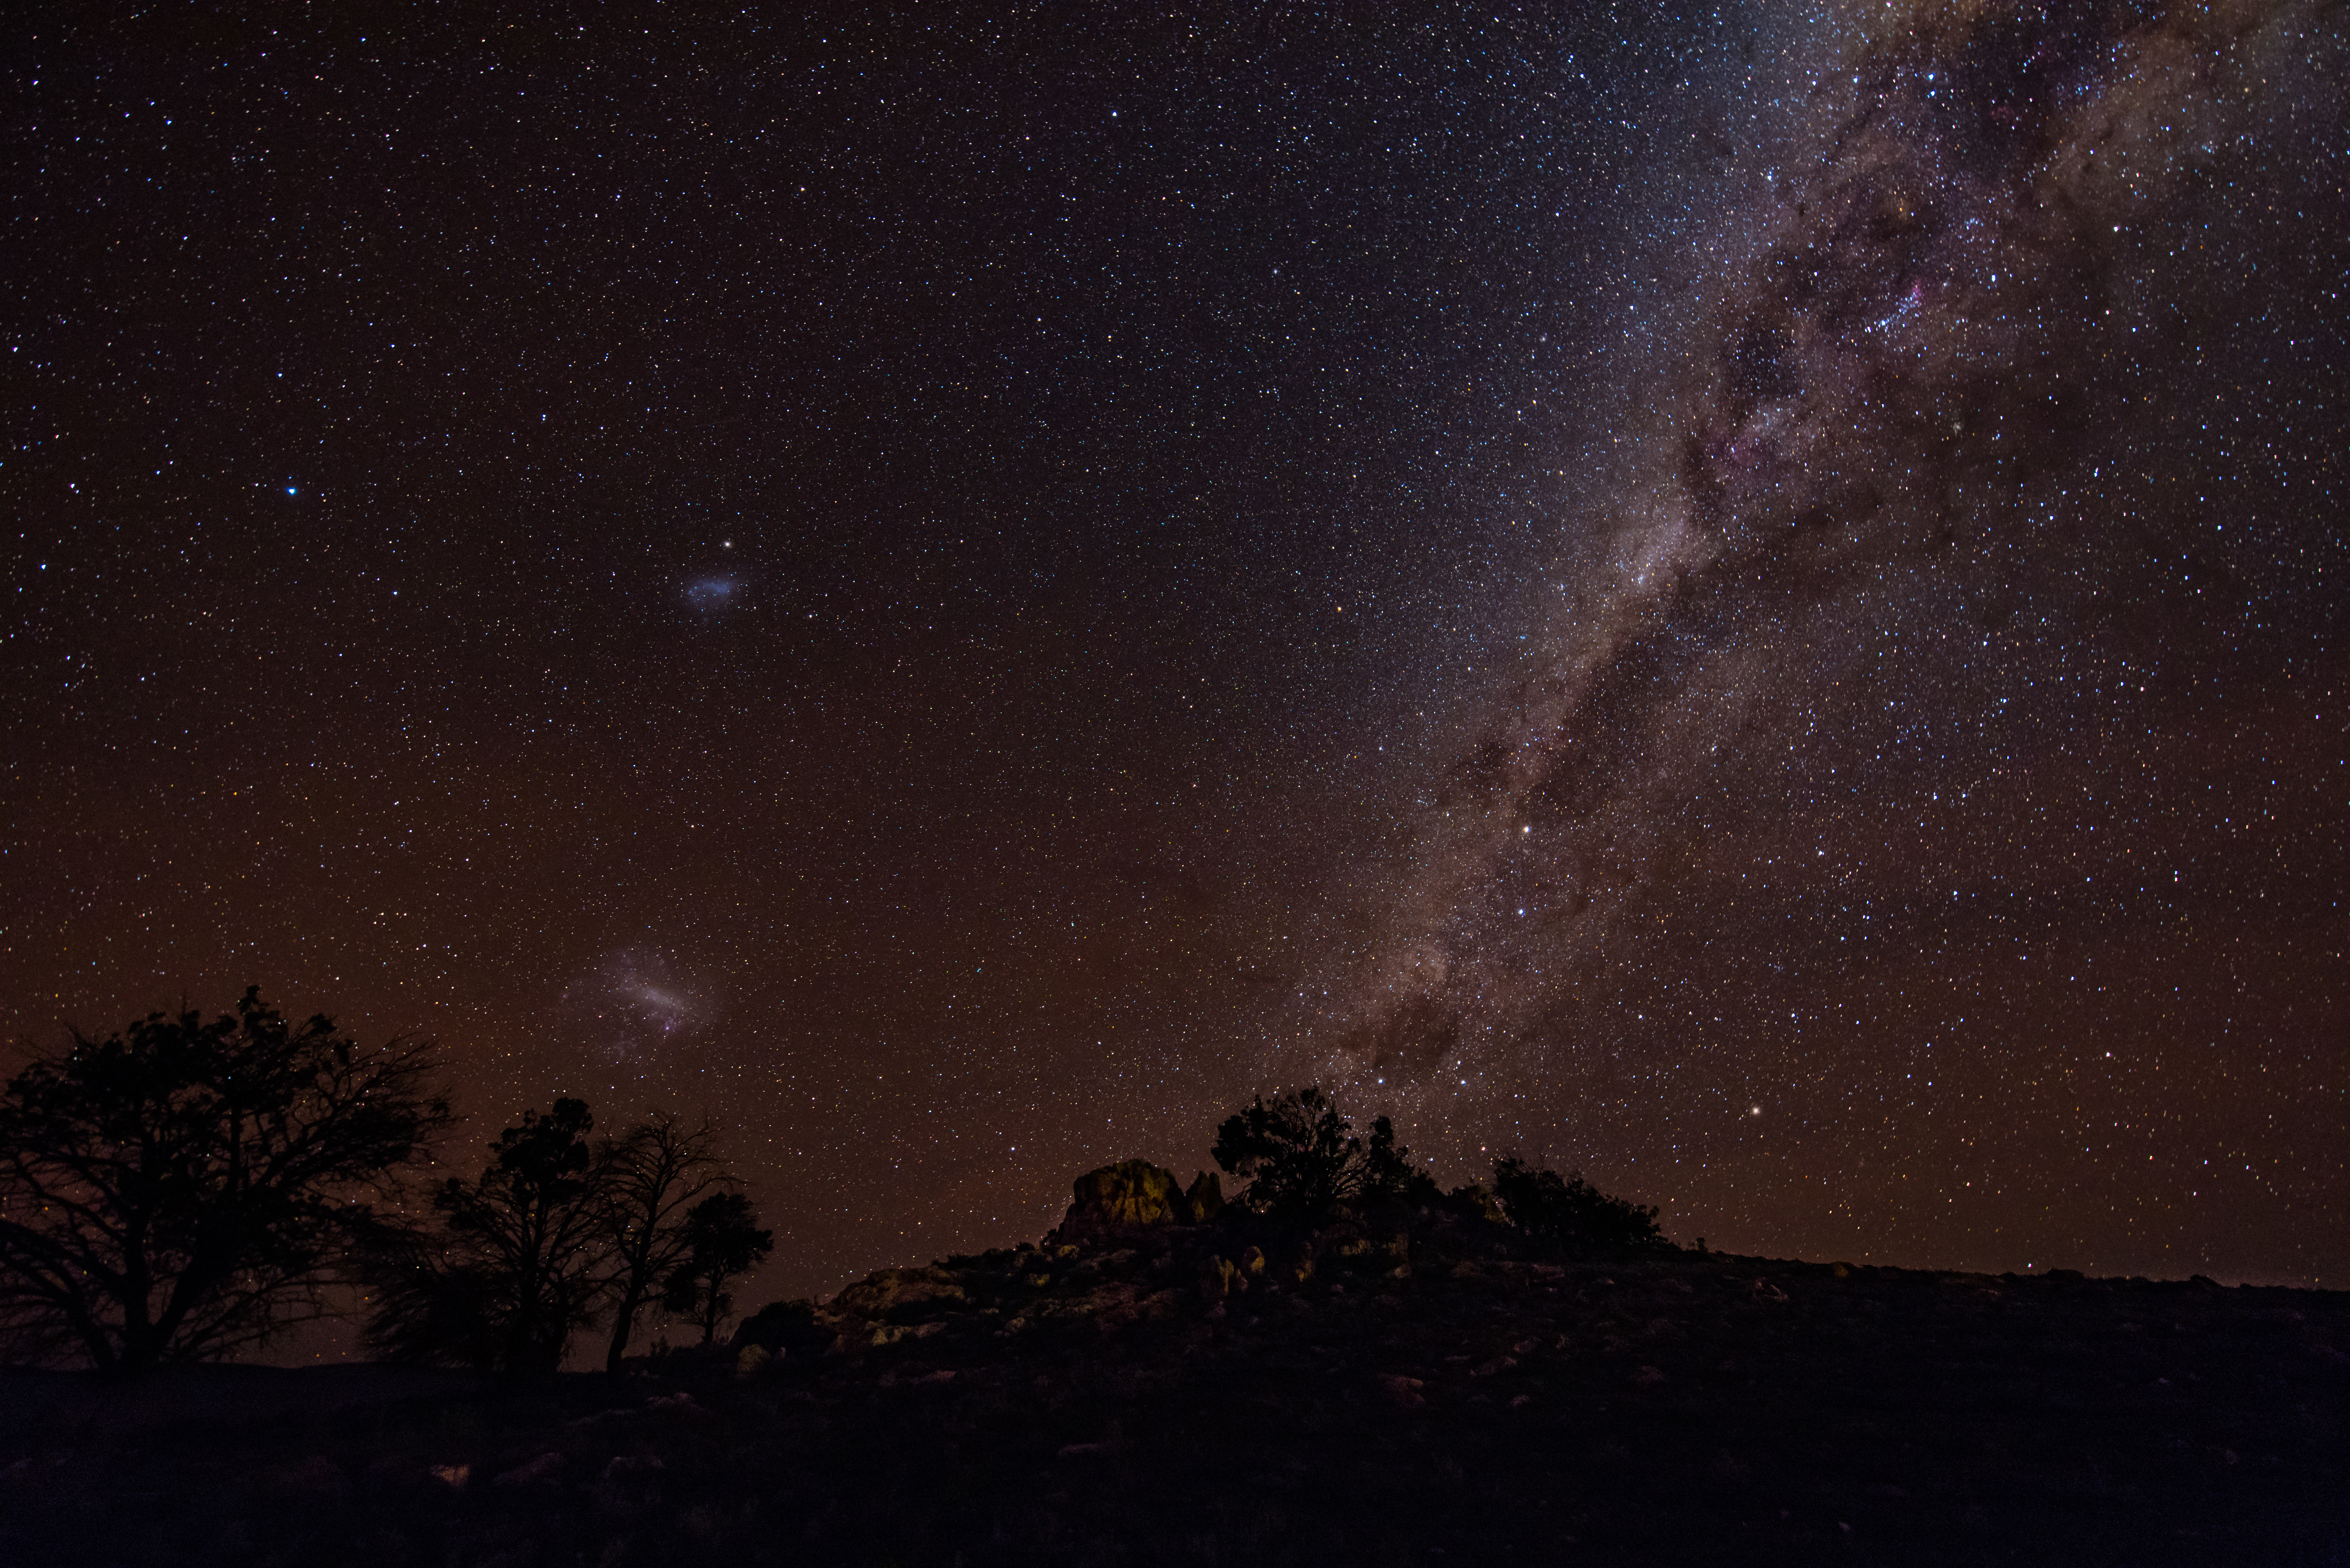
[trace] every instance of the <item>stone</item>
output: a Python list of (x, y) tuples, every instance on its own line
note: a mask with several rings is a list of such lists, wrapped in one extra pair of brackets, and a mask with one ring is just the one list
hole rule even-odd
[(497, 1476), (492, 1484), (498, 1489), (514, 1490), (551, 1488), (558, 1482), (565, 1460), (562, 1452), (549, 1450)]
[(763, 1370), (775, 1359), (774, 1355), (764, 1346), (755, 1344), (750, 1344), (743, 1346), (736, 1355), (734, 1367), (737, 1376), (752, 1376)]
[(937, 1265), (880, 1269), (842, 1290), (830, 1303), (831, 1312), (840, 1316), (900, 1323), (941, 1315), (947, 1310), (966, 1304), (969, 1298), (958, 1275)]
[(663, 1461), (657, 1454), (616, 1454), (604, 1465), (589, 1501), (596, 1520), (608, 1526), (624, 1526), (639, 1521), (660, 1501)]
[(1207, 1223), (1218, 1219), (1226, 1204), (1221, 1188), (1221, 1179), (1218, 1173), (1201, 1170), (1196, 1173), (1194, 1181), (1183, 1197), (1184, 1217), (1191, 1223)]
[(863, 1344), (873, 1348), (912, 1339), (925, 1338), (943, 1331), (946, 1325), (943, 1322), (934, 1321), (913, 1324), (881, 1324), (874, 1326), (864, 1338)]
[(824, 1321), (824, 1309), (813, 1301), (795, 1299), (771, 1303), (743, 1322), (731, 1341), (737, 1352), (756, 1344), (776, 1355), (815, 1356), (824, 1355), (834, 1340), (837, 1327)]
[(349, 1496), (349, 1480), (340, 1466), (325, 1455), (314, 1455), (280, 1468), (272, 1478), (268, 1491), (280, 1499), (338, 1501)]
[(1058, 1233), (1065, 1236), (1116, 1228), (1178, 1223), (1188, 1218), (1185, 1197), (1175, 1173), (1138, 1158), (1120, 1161), (1080, 1175), (1073, 1184), (1073, 1200)]

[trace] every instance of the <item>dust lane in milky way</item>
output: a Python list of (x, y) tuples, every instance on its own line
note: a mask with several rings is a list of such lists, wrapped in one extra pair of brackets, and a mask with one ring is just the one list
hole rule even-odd
[(1448, 784), (1386, 907), (1368, 909), (1341, 1007), (1301, 1026), (1300, 1075), (1335, 1075), (1461, 1145), (1508, 1142), (1606, 1164), (1611, 1177), (1677, 1200), (1684, 1225), (1819, 1249), (2003, 1267), (2086, 1255), (2106, 1269), (2339, 1274), (2344, 1131), (2342, 465), (2345, 380), (2340, 12), (2291, 5), (2199, 11), (2080, 5), (1858, 7), (1782, 158), (1721, 240), (1721, 265), (1669, 352), (1642, 369), (1554, 570), (1559, 598)]
[(1671, 1234), (1750, 1251), (2336, 1282), (2345, 1267), (2343, 514), (2345, 21), (2339, 5), (1879, 4), (1432, 9), (1407, 16), (1185, 5), (827, 16), (536, 16), (500, 34), (35, 9), (0, 127), (23, 181), (0, 314), (12, 611), (0, 657), (0, 1021), (35, 1040), (259, 984), (287, 1008), (442, 1040), (473, 1126), (449, 1159), (559, 1092), (619, 1120), (656, 1106), (721, 1116), (779, 1244), (752, 1298), (1040, 1232), (1079, 1169), (1132, 1154), (1191, 1169), (1236, 1099), (1316, 1078), (1399, 1120), (1449, 1182), (1508, 1145), (1663, 1208)]

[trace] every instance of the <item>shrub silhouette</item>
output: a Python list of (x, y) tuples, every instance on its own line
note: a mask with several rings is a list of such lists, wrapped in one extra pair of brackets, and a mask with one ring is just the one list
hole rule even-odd
[(772, 1303), (741, 1323), (731, 1343), (737, 1347), (756, 1345), (780, 1355), (806, 1357), (824, 1354), (834, 1343), (836, 1332), (820, 1319), (816, 1303), (802, 1298)]
[(772, 1231), (757, 1229), (750, 1198), (740, 1191), (717, 1192), (692, 1206), (681, 1231), (686, 1256), (667, 1282), (662, 1305), (672, 1314), (698, 1322), (702, 1330), (701, 1344), (706, 1347), (714, 1342), (719, 1324), (732, 1310), (733, 1299), (725, 1288), (731, 1282), (752, 1270), (773, 1251)]
[(66, 1052), (38, 1056), (0, 1093), (0, 1332), (13, 1355), (36, 1360), (79, 1355), (99, 1367), (132, 1370), (256, 1349), (296, 1324), (348, 1311), (344, 1259), (387, 1227), (376, 1206), (398, 1198), (404, 1166), (444, 1134), (453, 1118), (430, 1081), (439, 1065), (427, 1048), (400, 1042), (361, 1051), (324, 1015), (292, 1023), (248, 988), (234, 1011), (206, 1023), (196, 1011), (151, 1014), (101, 1040), (75, 1033)]
[(1353, 1133), (1350, 1122), (1316, 1085), (1266, 1099), (1259, 1096), (1220, 1126), (1211, 1152), (1222, 1169), (1249, 1182), (1237, 1200), (1259, 1213), (1315, 1216), (1342, 1202), (1404, 1203), (1433, 1201), (1439, 1190), (1432, 1178), (1409, 1163), (1409, 1150), (1398, 1142), (1389, 1117), (1376, 1118), (1368, 1147)]
[(434, 1193), (433, 1205), (445, 1218), (446, 1231), (436, 1236), (411, 1236), (380, 1256), (375, 1269), (376, 1303), (366, 1334), (370, 1348), (386, 1358), (543, 1376), (559, 1369), (574, 1333), (594, 1322), (607, 1288), (613, 1249), (605, 1211), (603, 1174), (586, 1139), (593, 1119), (584, 1101), (558, 1098), (545, 1117), (529, 1111), (492, 1147), (492, 1162), (473, 1182), (451, 1178)]
[(1371, 1138), (1365, 1152), (1364, 1173), (1359, 1195), (1369, 1203), (1424, 1207), (1439, 1200), (1441, 1189), (1432, 1175), (1410, 1162), (1409, 1148), (1399, 1142), (1390, 1118), (1382, 1115), (1373, 1120)]
[(1534, 1168), (1513, 1154), (1495, 1158), (1492, 1192), (1510, 1222), (1529, 1233), (1552, 1237), (1575, 1249), (1621, 1251), (1661, 1240), (1655, 1207), (1644, 1207), (1601, 1193), (1575, 1172), (1563, 1177), (1552, 1170)]

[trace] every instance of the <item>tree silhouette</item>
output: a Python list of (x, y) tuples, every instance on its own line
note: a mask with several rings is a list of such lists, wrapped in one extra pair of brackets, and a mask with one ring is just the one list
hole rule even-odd
[(1441, 1197), (1441, 1190), (1434, 1177), (1410, 1161), (1409, 1149), (1398, 1141), (1390, 1118), (1381, 1115), (1372, 1123), (1372, 1135), (1365, 1153), (1359, 1196), (1367, 1202), (1402, 1205), (1431, 1205)]
[(583, 1101), (559, 1098), (545, 1117), (526, 1110), (520, 1125), (504, 1130), (481, 1177), (471, 1182), (451, 1178), (434, 1194), (432, 1206), (445, 1217), (445, 1230), (437, 1236), (408, 1236), (379, 1259), (375, 1311), (367, 1331), (370, 1348), (389, 1359), (470, 1366), (514, 1373), (545, 1375), (559, 1369), (573, 1334), (592, 1323), (607, 1286), (611, 1246), (603, 1201), (603, 1175), (587, 1140), (593, 1118)]
[(1513, 1154), (1494, 1159), (1494, 1195), (1512, 1224), (1531, 1233), (1547, 1235), (1577, 1249), (1618, 1251), (1661, 1240), (1655, 1207), (1644, 1207), (1597, 1191), (1575, 1172), (1563, 1177), (1553, 1171), (1532, 1168)]
[(716, 1150), (714, 1128), (707, 1122), (689, 1129), (671, 1116), (662, 1116), (631, 1128), (601, 1150), (607, 1239), (613, 1253), (613, 1325), (606, 1359), (607, 1372), (619, 1372), (639, 1314), (691, 1257), (688, 1213), (699, 1200), (733, 1183)]
[(1224, 1171), (1249, 1181), (1240, 1199), (1259, 1212), (1315, 1215), (1342, 1201), (1413, 1202), (1432, 1200), (1438, 1194), (1434, 1180), (1411, 1164), (1388, 1117), (1377, 1118), (1369, 1148), (1351, 1132), (1351, 1124), (1318, 1087), (1311, 1086), (1267, 1101), (1259, 1096), (1220, 1126), (1211, 1153)]
[(701, 1323), (703, 1346), (713, 1342), (718, 1326), (733, 1304), (725, 1286), (754, 1268), (773, 1251), (772, 1232), (757, 1229), (751, 1201), (745, 1193), (730, 1191), (714, 1194), (696, 1204), (688, 1214), (683, 1231), (689, 1256), (670, 1279), (662, 1304), (671, 1312)]
[(132, 1370), (255, 1349), (298, 1324), (347, 1311), (345, 1260), (385, 1228), (376, 1205), (397, 1197), (404, 1168), (452, 1125), (449, 1105), (431, 1085), (439, 1064), (427, 1047), (400, 1041), (361, 1051), (324, 1015), (294, 1024), (262, 1001), (256, 986), (209, 1023), (195, 1011), (151, 1014), (100, 1040), (74, 1032), (65, 1052), (38, 1056), (0, 1093), (0, 1334), (13, 1355), (42, 1360), (77, 1352), (99, 1367)]

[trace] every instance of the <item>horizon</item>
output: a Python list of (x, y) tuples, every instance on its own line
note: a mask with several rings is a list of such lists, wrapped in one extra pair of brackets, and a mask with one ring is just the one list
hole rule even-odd
[(2322, 5), (1992, 7), (1817, 4), (1356, 18), (1199, 6), (520, 24), (494, 41), (437, 27), (36, 13), (10, 72), (19, 267), (5, 314), (14, 623), (0, 648), (0, 1022), (8, 1060), (183, 1002), (211, 1015), (254, 982), (287, 1015), (440, 1041), (463, 1121), (441, 1156), (460, 1175), (521, 1111), (578, 1096), (607, 1131), (658, 1107), (715, 1118), (776, 1245), (740, 1300), (827, 1294), (870, 1271), (1041, 1236), (1078, 1174), (1122, 1158), (1203, 1170), (1215, 1123), (1256, 1093), (1324, 1085), (1361, 1125), (1384, 1113), (1448, 1188), (1506, 1148), (1662, 1212), (1669, 1236), (1744, 1256), (2337, 1287), (2349, 1272), (2350, 557), (2343, 25)]

